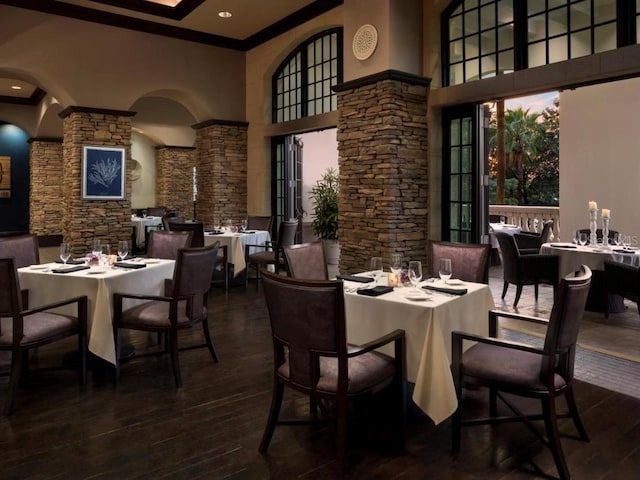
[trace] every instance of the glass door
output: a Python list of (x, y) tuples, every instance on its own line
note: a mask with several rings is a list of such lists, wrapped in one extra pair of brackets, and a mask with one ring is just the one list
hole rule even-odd
[(299, 223), (295, 243), (300, 243), (302, 239), (302, 219), (304, 210), (302, 206), (303, 180), (302, 172), (303, 164), (303, 143), (298, 137), (292, 136), (273, 138), (272, 200), (272, 212), (274, 212), (276, 229), (283, 220), (297, 219)]

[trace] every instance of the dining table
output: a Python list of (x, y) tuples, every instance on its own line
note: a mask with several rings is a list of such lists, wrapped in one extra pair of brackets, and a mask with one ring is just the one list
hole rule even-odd
[[(369, 288), (369, 285), (344, 280), (344, 291), (347, 338), (349, 343), (362, 344), (384, 335), (396, 329), (403, 329), (406, 333), (406, 380), (415, 384), (411, 399), (437, 425), (453, 414), (457, 407), (457, 398), (451, 371), (451, 332), (457, 330), (482, 335), (488, 335), (488, 311), (496, 307), (488, 284), (465, 282), (453, 279), (447, 285), (441, 280), (430, 279), (421, 284), (439, 288), (458, 289), (465, 294), (451, 294), (410, 287), (396, 287), (391, 291), (379, 296), (362, 295), (360, 289)], [(387, 347), (383, 352), (393, 355), (392, 347)]]
[(640, 249), (633, 247), (593, 245), (578, 245), (566, 242), (548, 242), (541, 245), (540, 253), (559, 256), (559, 277), (561, 278), (580, 269), (581, 264), (587, 265), (592, 271), (592, 279), (585, 309), (589, 311), (602, 312), (606, 310), (604, 302), (608, 302), (608, 308), (610, 313), (619, 313), (625, 310), (622, 297), (615, 295), (607, 296), (604, 290), (604, 261), (614, 261), (640, 267)]
[[(226, 230), (217, 232), (212, 231), (205, 232), (204, 239), (205, 245), (210, 245), (220, 240), (220, 246), (227, 246), (228, 254), (228, 263), (232, 264), (234, 278), (238, 276), (246, 270), (245, 251), (245, 245), (264, 245), (271, 240), (269, 231), (254, 230), (243, 232), (233, 232)], [(257, 251), (257, 247), (250, 247), (250, 253)]]
[(135, 239), (136, 243), (134, 247), (141, 248), (145, 246), (146, 240), (146, 232), (149, 227), (160, 227), (162, 224), (162, 217), (158, 216), (154, 216), (140, 217), (132, 215), (131, 220), (131, 225), (133, 226), (134, 230)]
[[(116, 362), (115, 347), (112, 324), (113, 306), (113, 293), (120, 292), (138, 294), (161, 295), (164, 291), (165, 279), (173, 278), (175, 260), (143, 258), (123, 262), (134, 266), (129, 268), (106, 266), (94, 266), (87, 268), (82, 265), (64, 265), (57, 263), (51, 263), (28, 266), (18, 269), (20, 288), (29, 290), (29, 308), (33, 308), (81, 295), (86, 295), (88, 299), (88, 327), (89, 338), (88, 349), (93, 354), (112, 364)], [(53, 311), (73, 315), (77, 314), (72, 307), (64, 307)], [(69, 270), (66, 274), (55, 272)]]
[(499, 245), (497, 239), (493, 234), (497, 232), (501, 232), (513, 235), (517, 233), (521, 233), (521, 228), (518, 226), (513, 224), (493, 223), (489, 223), (489, 231), (491, 239), (492, 248), (498, 249)]

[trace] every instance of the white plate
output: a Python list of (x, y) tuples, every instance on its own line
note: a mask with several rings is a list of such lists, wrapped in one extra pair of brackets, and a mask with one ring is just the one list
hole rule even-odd
[(32, 270), (40, 270), (49, 268), (49, 265), (47, 264), (43, 264), (39, 265), (34, 265), (29, 268)]
[(411, 292), (407, 294), (406, 293), (405, 298), (412, 301), (425, 301), (429, 299), (429, 297), (427, 294), (420, 292)]
[(106, 269), (104, 268), (90, 268), (87, 272), (87, 274), (102, 274), (106, 273)]
[(444, 283), (447, 285), (464, 285), (464, 283), (462, 280), (456, 279), (450, 279), (446, 282)]
[(145, 262), (143, 263), (148, 264), (155, 264), (160, 263), (160, 260), (154, 259), (148, 259), (143, 261)]

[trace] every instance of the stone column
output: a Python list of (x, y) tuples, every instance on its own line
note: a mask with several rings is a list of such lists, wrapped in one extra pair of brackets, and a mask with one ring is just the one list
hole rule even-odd
[(41, 137), (30, 139), (30, 232), (39, 235), (49, 235), (60, 234), (62, 230), (61, 226), (63, 218), (62, 182), (57, 180), (62, 178), (63, 164), (63, 144), (61, 138), (47, 138)]
[[(61, 228), (65, 241), (72, 243), (74, 255), (85, 254), (90, 250), (93, 238), (98, 238), (110, 244), (113, 250), (119, 240), (130, 240), (132, 232), (131, 219), (131, 182), (129, 174), (131, 166), (131, 118), (135, 112), (110, 110), (73, 106), (65, 109), (59, 114), (63, 121), (63, 165), (62, 174), (59, 178), (62, 185), (63, 203), (63, 218)], [(125, 198), (121, 200), (83, 200), (82, 195), (82, 167), (84, 146), (116, 147), (125, 149), (125, 163), (127, 171), (125, 178)]]
[(196, 131), (197, 200), (196, 205), (197, 218), (205, 223), (205, 228), (213, 227), (214, 219), (218, 218), (223, 222), (230, 218), (237, 225), (247, 214), (247, 134), (248, 124), (244, 122), (235, 122), (220, 120), (211, 120), (193, 126)]
[(177, 210), (180, 217), (193, 218), (193, 168), (196, 164), (196, 151), (195, 147), (165, 146), (156, 148), (156, 170), (157, 174), (156, 205), (165, 206), (170, 210)]
[(355, 272), (365, 269), (371, 256), (381, 256), (388, 259), (391, 253), (401, 252), (406, 260), (421, 260), (426, 266), (428, 229), (428, 197), (429, 175), (427, 158), (428, 144), (427, 107), (429, 79), (411, 74), (390, 70), (337, 85), (335, 89), (338, 94), (338, 135), (340, 191), (339, 214), (340, 271)]

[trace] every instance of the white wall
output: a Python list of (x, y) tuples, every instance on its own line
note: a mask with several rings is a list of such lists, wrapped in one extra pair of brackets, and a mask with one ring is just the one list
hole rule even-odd
[(131, 154), (133, 159), (140, 163), (141, 167), (141, 174), (139, 179), (132, 182), (131, 208), (143, 208), (156, 206), (156, 155), (155, 144), (148, 138), (136, 132), (132, 132)]
[(312, 222), (313, 203), (309, 200), (310, 191), (323, 174), (327, 168), (334, 168), (338, 173), (338, 156), (337, 129), (328, 129), (318, 132), (313, 132), (300, 135), (295, 135), (303, 141), (303, 208), (307, 213), (304, 218), (304, 222)]
[[(640, 78), (560, 92), (560, 217), (563, 240), (570, 240), (570, 235), (576, 228), (589, 228), (588, 200), (597, 201), (599, 209), (606, 208), (611, 210), (610, 229), (633, 236), (636, 246), (640, 237), (640, 210), (638, 201), (640, 189), (640, 123), (637, 118), (640, 111)], [(598, 228), (602, 227), (601, 220), (598, 216)]]

